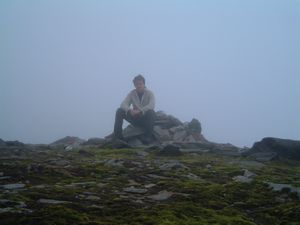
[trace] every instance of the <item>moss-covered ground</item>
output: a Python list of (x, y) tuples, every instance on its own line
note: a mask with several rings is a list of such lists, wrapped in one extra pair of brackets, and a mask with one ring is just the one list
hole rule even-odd
[[(0, 184), (22, 183), (26, 186), (20, 189), (12, 190), (0, 189), (0, 199), (26, 203), (19, 211), (16, 205), (8, 206), (1, 201), (0, 205), (2, 209), (10, 207), (10, 210), (0, 212), (0, 225), (8, 224), (15, 225), (23, 224), (42, 225), (69, 225), (73, 224), (90, 225), (116, 225), (120, 224), (137, 225), (193, 225), (197, 224), (244, 225), (264, 224), (273, 225), (293, 225), (300, 224), (300, 203), (298, 194), (285, 189), (275, 192), (265, 182), (284, 183), (300, 189), (300, 163), (295, 161), (278, 161), (263, 163), (259, 163), (250, 159), (239, 157), (231, 157), (213, 153), (186, 153), (181, 156), (167, 157), (158, 156), (154, 152), (147, 152), (142, 149), (102, 149), (87, 147), (81, 149), (67, 151), (61, 148), (37, 150), (28, 153), (22, 157), (9, 157), (9, 154), (1, 159), (0, 170), (8, 179), (0, 180)], [(246, 169), (256, 175), (250, 183), (235, 182), (233, 178), (243, 174)], [(166, 191), (172, 195), (167, 198), (159, 200), (150, 197), (161, 191)], [(144, 193), (127, 192), (123, 189), (130, 187), (146, 190)], [(40, 199), (50, 199), (64, 202), (58, 204), (42, 203)], [(175, 162), (176, 166), (164, 166)]]

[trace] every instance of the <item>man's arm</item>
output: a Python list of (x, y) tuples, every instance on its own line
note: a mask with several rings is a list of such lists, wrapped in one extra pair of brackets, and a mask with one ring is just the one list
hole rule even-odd
[(149, 95), (149, 103), (145, 106), (141, 108), (141, 112), (144, 114), (149, 110), (154, 110), (155, 106), (155, 98), (152, 92), (150, 92)]
[(132, 103), (131, 100), (131, 93), (129, 93), (126, 97), (121, 104), (121, 108), (127, 113), (129, 111), (131, 103)]

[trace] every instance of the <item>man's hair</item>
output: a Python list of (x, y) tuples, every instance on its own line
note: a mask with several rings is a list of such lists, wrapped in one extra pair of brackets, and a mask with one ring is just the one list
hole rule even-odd
[(138, 74), (140, 75), (135, 76), (133, 80), (133, 84), (134, 84), (138, 81), (141, 81), (139, 80), (143, 81), (144, 85), (145, 83), (145, 79), (142, 75)]

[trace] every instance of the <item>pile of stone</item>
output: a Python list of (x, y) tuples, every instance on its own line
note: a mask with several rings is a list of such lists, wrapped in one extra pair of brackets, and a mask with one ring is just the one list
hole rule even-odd
[[(193, 119), (189, 122), (182, 122), (178, 119), (171, 115), (168, 115), (161, 111), (157, 111), (156, 113), (155, 126), (154, 124), (153, 137), (151, 143), (146, 143), (149, 145), (155, 145), (160, 144), (158, 145), (169, 143), (167, 144), (176, 143), (209, 143), (204, 137), (201, 133), (202, 129), (201, 128), (201, 123), (197, 119)], [(132, 146), (143, 146), (145, 137), (144, 134), (145, 132), (143, 128), (137, 127), (131, 126), (133, 125), (128, 125), (123, 131), (123, 135), (126, 141)]]

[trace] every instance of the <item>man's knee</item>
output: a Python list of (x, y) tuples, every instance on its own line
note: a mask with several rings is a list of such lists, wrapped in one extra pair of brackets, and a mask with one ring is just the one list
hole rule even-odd
[(125, 110), (121, 108), (118, 108), (116, 112), (116, 116), (119, 117), (120, 117), (124, 118), (126, 114)]

